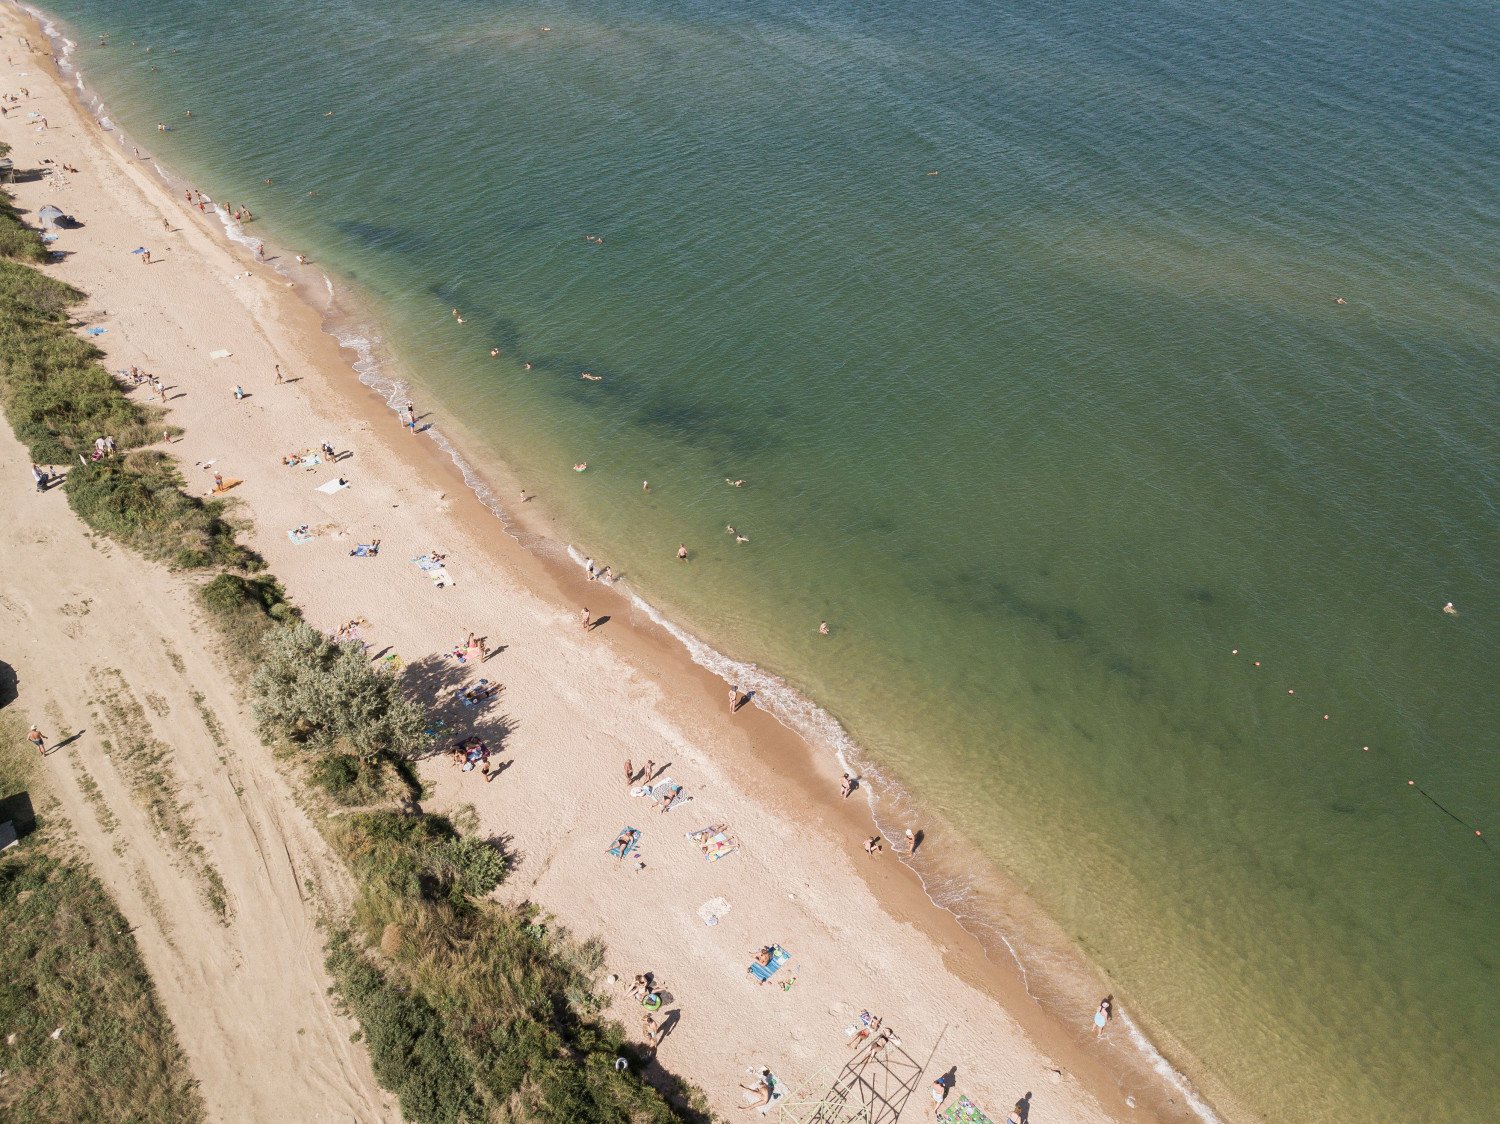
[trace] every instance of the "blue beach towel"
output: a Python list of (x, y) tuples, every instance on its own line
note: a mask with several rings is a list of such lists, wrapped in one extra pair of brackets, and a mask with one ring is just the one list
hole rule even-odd
[(313, 537), (311, 534), (304, 534), (294, 529), (287, 532), (288, 537), (291, 542), (298, 545), (305, 544), (312, 541)]
[(425, 572), (429, 572), (441, 569), (443, 567), (443, 563), (432, 559), (430, 555), (424, 555), (410, 560)]
[(350, 552), (350, 556), (364, 558), (378, 556), (378, 548), (370, 544), (358, 544), (356, 548)]
[(622, 860), (630, 855), (638, 843), (641, 836), (640, 830), (627, 826), (617, 833), (616, 839), (629, 832), (630, 842), (622, 849), (618, 843), (611, 846), (607, 853)]
[(103, 327), (92, 327), (85, 330), (85, 334), (93, 337), (97, 337), (107, 332), (107, 329)]
[(760, 982), (764, 982), (776, 973), (790, 958), (790, 954), (779, 945), (772, 945), (770, 964), (764, 966), (752, 961), (748, 968), (749, 973), (756, 977)]

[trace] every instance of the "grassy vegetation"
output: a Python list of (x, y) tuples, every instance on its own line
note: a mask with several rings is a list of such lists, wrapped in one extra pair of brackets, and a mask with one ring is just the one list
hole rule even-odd
[[(44, 805), (40, 828), (0, 858), (0, 1030), (0, 1118), (21, 1124), (69, 1120), (191, 1122), (203, 1119), (203, 1109), (172, 1027), (164, 1015), (126, 923), (105, 890), (66, 841), (64, 829)], [(12, 709), (0, 714), (0, 795), (33, 789), (37, 757), (24, 741), (24, 720)]]

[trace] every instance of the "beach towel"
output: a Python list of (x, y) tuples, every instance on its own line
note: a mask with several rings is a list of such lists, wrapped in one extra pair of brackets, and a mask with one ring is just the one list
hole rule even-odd
[(334, 494), (350, 486), (338, 478), (336, 478), (318, 486), (317, 490), (322, 493), (329, 494)]
[(615, 835), (616, 840), (629, 833), (630, 837), (629, 843), (625, 845), (623, 851), (617, 842), (608, 849), (607, 853), (622, 860), (630, 855), (636, 847), (641, 837), (640, 830), (627, 826)]
[(91, 327), (86, 330), (85, 334), (92, 337), (97, 337), (107, 332), (107, 329), (103, 327)]
[(667, 784), (658, 783), (655, 787), (655, 797), (657, 801), (670, 800), (664, 812), (669, 813), (684, 804), (691, 801), (692, 797), (683, 795), (683, 786), (679, 784), (665, 783)]
[(654, 798), (664, 792), (674, 784), (670, 777), (664, 777), (651, 784), (639, 786), (631, 790), (632, 796)]
[(289, 464), (288, 467), (313, 467), (321, 465), (323, 462), (321, 456), (314, 454), (305, 454)]
[(304, 533), (292, 528), (287, 533), (288, 537), (292, 543), (301, 545), (312, 541), (314, 536), (309, 533)]
[(699, 907), (697, 914), (706, 926), (715, 926), (732, 908), (729, 902), (720, 896), (709, 900)]
[(762, 965), (752, 960), (748, 970), (759, 982), (764, 982), (776, 973), (790, 958), (790, 954), (779, 945), (772, 945), (770, 963), (766, 965)]
[(488, 699), (488, 695), (476, 698), (475, 694), (483, 692), (489, 683), (489, 679), (481, 678), (474, 685), (459, 689), (458, 696), (460, 703), (466, 707), (475, 707)]
[(362, 558), (375, 557), (378, 555), (378, 548), (370, 544), (359, 544), (354, 550), (350, 551), (350, 556)]
[(986, 1114), (966, 1096), (963, 1096), (938, 1111), (936, 1118), (942, 1124), (995, 1124), (994, 1120)]
[(765, 1115), (785, 1097), (785, 1088), (782, 1082), (774, 1075), (770, 1075), (769, 1079), (772, 1092), (769, 1102), (757, 1110), (758, 1114)]
[(705, 861), (715, 862), (736, 853), (739, 848), (737, 841), (723, 832), (718, 832), (703, 843)]
[(444, 567), (439, 566), (437, 569), (427, 570), (427, 576), (431, 579), (435, 586), (440, 588), (446, 585), (451, 585), (455, 584)]
[(430, 555), (424, 555), (410, 560), (420, 568), (425, 571), (434, 571), (442, 568), (442, 563), (432, 559)]
[(228, 358), (232, 356), (232, 352), (226, 349), (220, 349), (211, 352), (211, 358), (218, 359)]
[(54, 233), (43, 233), (40, 237), (44, 243), (51, 243), (57, 241), (60, 236)]

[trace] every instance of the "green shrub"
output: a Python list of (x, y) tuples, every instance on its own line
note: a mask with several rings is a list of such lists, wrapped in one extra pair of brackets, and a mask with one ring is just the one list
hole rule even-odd
[(330, 941), (326, 964), (342, 999), (361, 1024), (375, 1074), (382, 1085), (397, 1095), (404, 1118), (424, 1124), (455, 1124), (486, 1119), (486, 1114), (474, 1091), (478, 1082), (462, 1043), (452, 1040), (440, 1015), (422, 997), (394, 984), (359, 951), (346, 932), (337, 932)]
[(252, 706), (264, 737), (271, 741), (286, 741), (322, 749), (342, 748), (366, 757), (381, 753), (413, 756), (429, 745), (425, 710), (407, 697), (398, 678), (374, 669), (358, 644), (336, 644), (308, 625), (298, 623), (269, 632), (262, 641), (258, 666), (251, 682)]
[(158, 450), (141, 450), (73, 468), (64, 484), (71, 508), (91, 527), (135, 549), (146, 556), (182, 569), (219, 565), (257, 567), (260, 560), (236, 542), (236, 531), (223, 519), (224, 504), (187, 495), (181, 489), (183, 480), (174, 462)]
[(40, 263), (48, 261), (48, 252), (38, 231), (27, 226), (22, 222), (9, 195), (0, 192), (0, 256), (11, 259)]

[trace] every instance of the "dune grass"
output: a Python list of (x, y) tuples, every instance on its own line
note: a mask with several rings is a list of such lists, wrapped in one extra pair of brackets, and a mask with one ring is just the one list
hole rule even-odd
[(25, 723), (13, 707), (0, 713), (0, 797), (27, 790), (39, 806), (39, 828), (0, 858), (0, 1048), (0, 1118), (19, 1124), (72, 1120), (191, 1122), (203, 1120), (203, 1108), (173, 1029), (164, 1014), (126, 922), (103, 887), (67, 839), (66, 826), (35, 791), (38, 758), (24, 739)]

